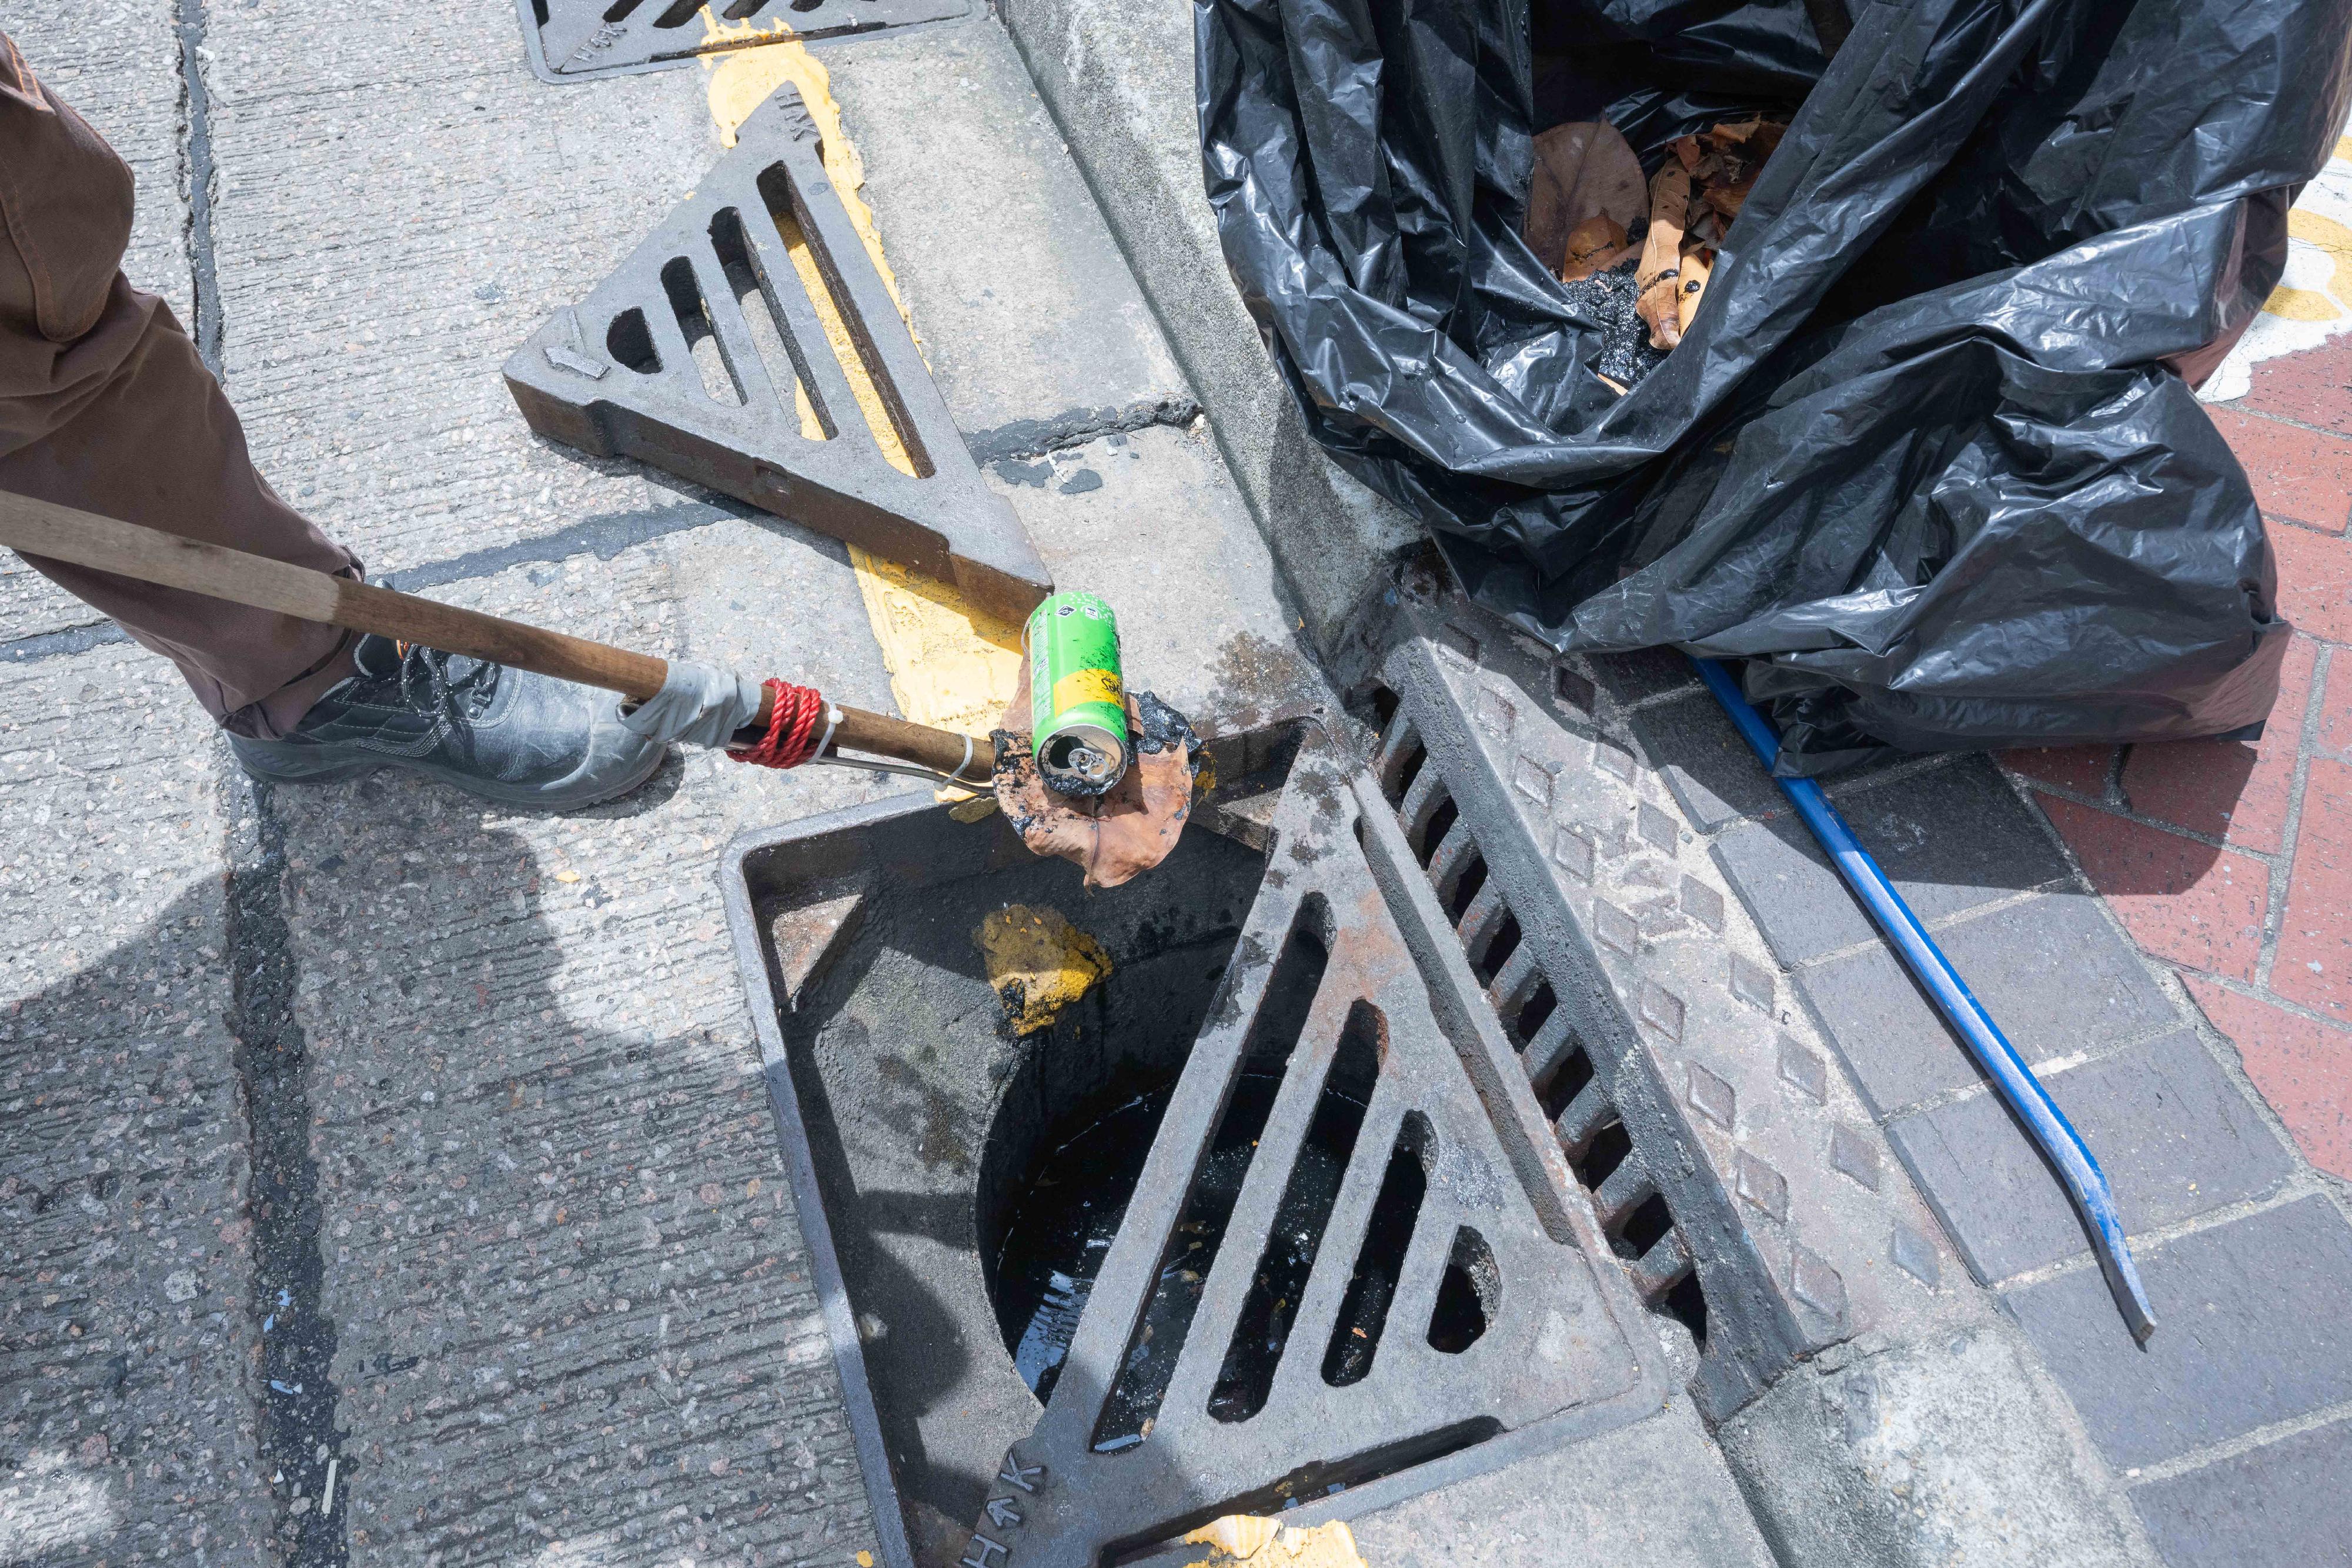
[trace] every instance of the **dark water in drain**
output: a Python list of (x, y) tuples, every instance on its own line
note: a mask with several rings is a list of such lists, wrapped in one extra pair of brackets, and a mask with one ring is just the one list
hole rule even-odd
[(995, 1303), (1001, 1331), (1022, 1377), (1042, 1401), (1049, 1398), (1093, 1282), (1124, 1216), (1163, 1113), (1174, 1091), (1171, 1082), (1121, 1103), (1038, 1159), (1013, 1201), (997, 1261)]
[[(996, 1270), (996, 1306), (1001, 1331), (1022, 1377), (1042, 1400), (1049, 1399), (1098, 1270), (1127, 1211), (1150, 1145), (1174, 1088), (1171, 1083), (1117, 1106), (1036, 1161), (1013, 1205)], [(1219, 1139), (1208, 1153), (1189, 1196), (1177, 1239), (1104, 1414), (1097, 1447), (1109, 1451), (1140, 1440), (1170, 1377), (1256, 1148), (1255, 1136)], [(1292, 1171), (1264, 1263), (1279, 1267), (1296, 1250), (1310, 1264), (1320, 1225), (1345, 1178), (1349, 1149), (1329, 1147), (1318, 1124)], [(1244, 1073), (1236, 1084), (1223, 1121), (1230, 1128), (1262, 1129), (1283, 1081), (1272, 1073)], [(1247, 1324), (1231, 1352), (1243, 1363), (1279, 1357), (1282, 1337), (1264, 1324)], [(1295, 1296), (1276, 1308), (1285, 1327)], [(1121, 1419), (1123, 1404), (1136, 1405), (1131, 1419)]]

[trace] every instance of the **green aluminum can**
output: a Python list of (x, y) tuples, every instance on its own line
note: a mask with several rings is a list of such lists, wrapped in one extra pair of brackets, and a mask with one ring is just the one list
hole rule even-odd
[(1033, 741), (1040, 776), (1050, 789), (1067, 795), (1099, 796), (1117, 785), (1128, 766), (1129, 746), (1117, 623), (1109, 605), (1097, 595), (1066, 591), (1051, 595), (1033, 612), (1025, 629), (1032, 706)]

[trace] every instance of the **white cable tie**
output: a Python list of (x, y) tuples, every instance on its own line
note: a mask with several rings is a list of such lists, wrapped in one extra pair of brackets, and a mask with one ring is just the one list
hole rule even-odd
[(834, 733), (843, 716), (842, 711), (836, 706), (826, 702), (826, 726), (823, 735), (811, 757), (821, 757), (831, 743)]
[(967, 734), (964, 737), (964, 752), (963, 758), (950, 774), (951, 778), (961, 779), (972, 758), (973, 747), (973, 738)]

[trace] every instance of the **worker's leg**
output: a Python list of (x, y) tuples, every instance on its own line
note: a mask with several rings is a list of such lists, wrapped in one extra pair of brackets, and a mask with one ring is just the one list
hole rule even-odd
[[(158, 298), (132, 289), (118, 270), (131, 221), (131, 175), (96, 134), (39, 85), (5, 36), (0, 36), (0, 487), (322, 570), (357, 573), (357, 561), (281, 501), (252, 468), (239, 423), (188, 338)], [(558, 809), (583, 806), (633, 789), (659, 766), (665, 748), (625, 727), (610, 694), (236, 605), (54, 561), (27, 558), (36, 567), (178, 664), (201, 702), (231, 731), (231, 750), (249, 774), (278, 782), (343, 780), (387, 766), (413, 769), (504, 803)]]
[[(37, 81), (7, 39), (0, 36), (0, 487), (331, 572), (357, 571), (357, 560), (281, 501), (252, 468), (238, 420), (166, 306), (130, 287), (118, 269), (131, 215), (130, 173), (99, 137)], [(337, 629), (44, 559), (27, 561), (179, 666), (202, 705), (236, 732), (272, 738), (289, 731), (318, 695), (351, 673), (347, 634)]]
[[(0, 457), (0, 487), (325, 571), (356, 573), (356, 559), (281, 501), (250, 466), (239, 423), (168, 311), (158, 308), (128, 361), (61, 430)], [(121, 625), (137, 641), (175, 661), (200, 703), (234, 732), (272, 739), (290, 731), (319, 695), (352, 673), (347, 633), (339, 629), (46, 559), (26, 557), (28, 563)]]

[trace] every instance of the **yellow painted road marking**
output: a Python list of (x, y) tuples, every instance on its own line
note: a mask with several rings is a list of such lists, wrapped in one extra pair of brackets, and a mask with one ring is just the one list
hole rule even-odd
[[(950, 586), (851, 547), (850, 557), (900, 713), (906, 718), (982, 737), (995, 727), (1018, 682), (1021, 627), (983, 612)], [(723, 144), (732, 147), (742, 122), (786, 81), (795, 86), (818, 127), (826, 175), (912, 334), (915, 330), (863, 191), (863, 162), (844, 129), (826, 68), (780, 21), (766, 27), (720, 21), (707, 5), (700, 16), (711, 38), (773, 37), (779, 40), (703, 57), (709, 110)], [(778, 228), (869, 428), (887, 458), (904, 474), (915, 469), (797, 224), (786, 216)], [(795, 386), (795, 401), (803, 435), (821, 440), (824, 433), (803, 389)]]

